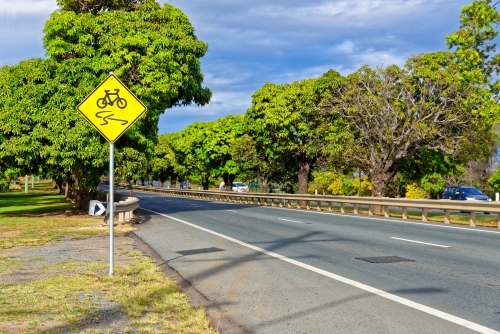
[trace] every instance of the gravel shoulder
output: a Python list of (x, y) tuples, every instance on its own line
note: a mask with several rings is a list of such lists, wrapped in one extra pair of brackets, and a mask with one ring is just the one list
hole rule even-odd
[[(68, 262), (86, 262), (109, 263), (109, 236), (97, 236), (92, 238), (80, 239), (65, 239), (42, 246), (24, 246), (7, 249), (2, 249), (1, 258), (12, 258), (17, 264), (9, 270), (0, 271), (0, 284), (21, 283), (42, 280), (49, 273), (41, 268)], [(165, 261), (137, 236), (132, 231), (123, 236), (115, 236), (115, 265), (130, 263), (133, 259), (127, 254), (137, 251), (154, 260), (157, 266), (161, 268), (165, 276), (176, 281), (178, 285), (182, 287), (183, 293), (187, 295), (191, 304), (197, 308), (204, 308), (214, 328), (218, 329), (220, 333), (250, 333), (236, 323), (226, 315), (216, 303), (210, 301), (195, 289), (175, 271), (167, 265)], [(79, 332), (123, 333), (129, 324), (138, 319), (127, 316), (117, 305), (109, 301), (96, 290), (91, 297), (98, 308), (94, 316), (83, 319), (81, 325), (77, 326)], [(70, 326), (62, 323), (48, 323), (38, 329), (65, 333), (74, 332), (75, 326)], [(23, 332), (23, 324), (3, 322), (0, 327), (0, 333), (12, 333)], [(99, 274), (104, 276), (108, 275), (109, 266)]]

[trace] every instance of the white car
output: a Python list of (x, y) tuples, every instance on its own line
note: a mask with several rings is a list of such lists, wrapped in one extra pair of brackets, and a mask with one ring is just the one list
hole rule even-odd
[(237, 192), (249, 192), (249, 188), (245, 183), (241, 182), (233, 182), (232, 185), (232, 191)]

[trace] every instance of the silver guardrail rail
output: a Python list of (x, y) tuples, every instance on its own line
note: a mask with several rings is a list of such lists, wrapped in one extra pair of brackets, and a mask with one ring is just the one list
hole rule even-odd
[[(451, 211), (469, 212), (469, 226), (476, 226), (476, 213), (481, 212), (497, 214), (498, 228), (500, 228), (500, 202), (461, 201), (447, 200), (418, 199), (375, 197), (317, 195), (291, 194), (257, 193), (244, 193), (225, 191), (159, 188), (155, 187), (124, 184), (117, 184), (121, 187), (152, 193), (160, 193), (175, 196), (196, 198), (248, 204), (294, 208), (312, 210), (311, 201), (316, 203), (315, 210), (322, 211), (322, 205), (326, 204), (326, 211), (333, 211), (332, 204), (340, 205), (340, 213), (346, 213), (346, 204), (353, 205), (353, 214), (360, 214), (360, 205), (368, 206), (368, 215), (374, 215), (371, 206), (381, 206), (384, 217), (389, 217), (389, 207), (401, 208), (402, 219), (408, 219), (408, 208), (421, 209), (421, 221), (428, 221), (428, 209), (443, 211), (445, 225), (450, 223), (450, 215)], [(299, 202), (304, 202), (306, 206), (299, 206)]]
[[(139, 204), (139, 199), (134, 197), (119, 194), (115, 194), (114, 198), (118, 201), (114, 203), (114, 213), (118, 213), (118, 223), (121, 223), (129, 221), (133, 218), (133, 211), (141, 206)], [(109, 202), (109, 196), (108, 191), (100, 190), (98, 196), (99, 197), (105, 197), (107, 202)], [(110, 218), (107, 210), (104, 219), (104, 225), (109, 225)]]

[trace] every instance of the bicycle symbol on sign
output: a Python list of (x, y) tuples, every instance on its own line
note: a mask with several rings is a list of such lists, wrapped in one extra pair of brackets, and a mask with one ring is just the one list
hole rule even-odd
[[(105, 95), (103, 98), (99, 98), (96, 103), (98, 108), (103, 109), (108, 106), (112, 106), (116, 103), (117, 107), (121, 109), (126, 108), (127, 104), (126, 99), (119, 97), (119, 89), (115, 89), (115, 92), (110, 92), (110, 90), (105, 90)], [(109, 124), (108, 120), (111, 121), (115, 121), (120, 122), (122, 126), (128, 124), (128, 121), (123, 119), (113, 118), (114, 114), (112, 111), (99, 111), (94, 115), (98, 118), (102, 118), (103, 120), (102, 126)]]
[[(105, 95), (103, 98), (99, 98), (97, 101), (97, 106), (101, 109), (102, 109), (108, 106), (108, 105), (113, 106), (115, 102), (118, 108), (122, 109), (126, 108), (127, 104), (127, 101), (119, 96), (119, 89), (115, 89), (115, 93), (111, 93), (110, 90), (105, 90)], [(110, 97), (114, 96), (115, 98), (113, 99)]]

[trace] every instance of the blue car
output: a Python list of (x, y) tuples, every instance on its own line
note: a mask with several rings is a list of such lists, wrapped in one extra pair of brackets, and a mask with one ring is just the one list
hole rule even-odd
[(473, 186), (459, 186), (453, 185), (447, 187), (442, 196), (443, 199), (460, 200), (486, 201), (492, 201), (488, 196), (481, 192), (481, 190)]
[[(446, 188), (446, 189), (442, 196), (442, 199), (459, 200), (477, 201), (490, 202), (491, 198), (483, 193), (481, 190), (473, 186), (458, 186), (454, 185)], [(489, 214), (489, 212), (484, 212), (485, 214)], [(460, 212), (466, 212), (465, 210)]]

